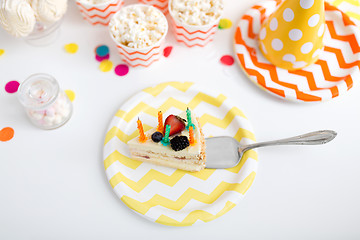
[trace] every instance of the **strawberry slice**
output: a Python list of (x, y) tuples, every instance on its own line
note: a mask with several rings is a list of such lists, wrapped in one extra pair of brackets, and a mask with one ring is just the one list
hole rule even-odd
[(185, 121), (187, 121), (183, 119), (178, 116), (172, 115), (170, 115), (166, 118), (164, 126), (169, 125), (171, 126), (171, 128), (169, 136), (171, 136), (184, 130), (185, 128)]

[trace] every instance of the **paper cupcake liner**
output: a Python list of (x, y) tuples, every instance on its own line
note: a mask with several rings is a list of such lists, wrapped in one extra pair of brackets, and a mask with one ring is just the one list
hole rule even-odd
[(155, 46), (143, 49), (135, 49), (127, 47), (123, 45), (117, 44), (117, 48), (119, 53), (121, 56), (122, 60), (132, 67), (137, 67), (139, 66), (144, 67), (148, 67), (153, 63), (157, 61), (161, 58), (163, 47), (163, 42), (165, 41), (162, 41), (156, 45)]
[(108, 25), (113, 14), (120, 10), (125, 1), (121, 0), (114, 0), (114, 1), (102, 4), (98, 4), (94, 5), (81, 2), (81, 1), (77, 0), (76, 3), (84, 19), (88, 21), (90, 24), (95, 25), (99, 24), (102, 25), (106, 26)]
[(140, 0), (138, 1), (144, 4), (151, 5), (159, 9), (165, 14), (169, 13), (168, 12), (168, 0)]

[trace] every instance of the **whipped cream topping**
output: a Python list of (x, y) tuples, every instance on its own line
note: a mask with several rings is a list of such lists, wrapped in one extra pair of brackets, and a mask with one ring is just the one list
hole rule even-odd
[(130, 5), (121, 9), (120, 11), (113, 16), (109, 24), (110, 32), (113, 37), (118, 43), (128, 47), (137, 49), (149, 47), (155, 45), (167, 32), (168, 26), (167, 21), (165, 17), (161, 11), (151, 6), (144, 5), (140, 4)]
[(189, 25), (193, 25), (197, 26), (211, 24), (218, 20), (221, 16), (223, 12), (224, 6), (223, 0), (172, 0), (170, 4), (171, 12), (172, 16), (179, 20), (181, 22)]
[(2, 0), (0, 3), (0, 25), (8, 32), (12, 35), (16, 37), (24, 37), (29, 35), (33, 30), (36, 22), (34, 10), (33, 10), (28, 2), (24, 0)]
[(67, 7), (67, 0), (26, 0), (29, 2), (35, 13), (36, 18), (39, 22), (46, 23), (52, 23), (57, 21), (61, 19), (64, 14), (66, 13)]
[(106, 3), (110, 2), (108, 3), (110, 3), (114, 1), (115, 0), (76, 0), (79, 2), (87, 4), (94, 5)]

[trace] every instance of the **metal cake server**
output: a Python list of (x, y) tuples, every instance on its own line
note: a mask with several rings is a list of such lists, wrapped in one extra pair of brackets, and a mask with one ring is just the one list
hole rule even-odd
[(336, 137), (337, 133), (331, 130), (321, 130), (293, 137), (279, 140), (263, 142), (253, 144), (245, 145), (240, 145), (238, 141), (232, 137), (224, 136), (208, 138), (205, 139), (206, 147), (206, 168), (221, 169), (226, 168), (230, 168), (236, 166), (240, 161), (244, 153), (248, 150), (255, 148), (267, 146), (284, 145), (316, 145), (328, 143)]

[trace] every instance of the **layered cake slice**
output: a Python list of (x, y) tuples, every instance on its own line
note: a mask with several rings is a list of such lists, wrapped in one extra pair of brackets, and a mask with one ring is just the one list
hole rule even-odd
[(164, 124), (162, 120), (162, 113), (159, 111), (158, 118), (159, 122), (158, 126), (146, 132), (143, 130), (141, 121), (138, 120), (139, 137), (134, 138), (128, 142), (132, 158), (141, 161), (194, 172), (199, 171), (205, 168), (206, 157), (205, 152), (205, 142), (201, 127), (195, 115), (188, 109), (187, 110), (178, 115), (169, 115), (166, 119)]

